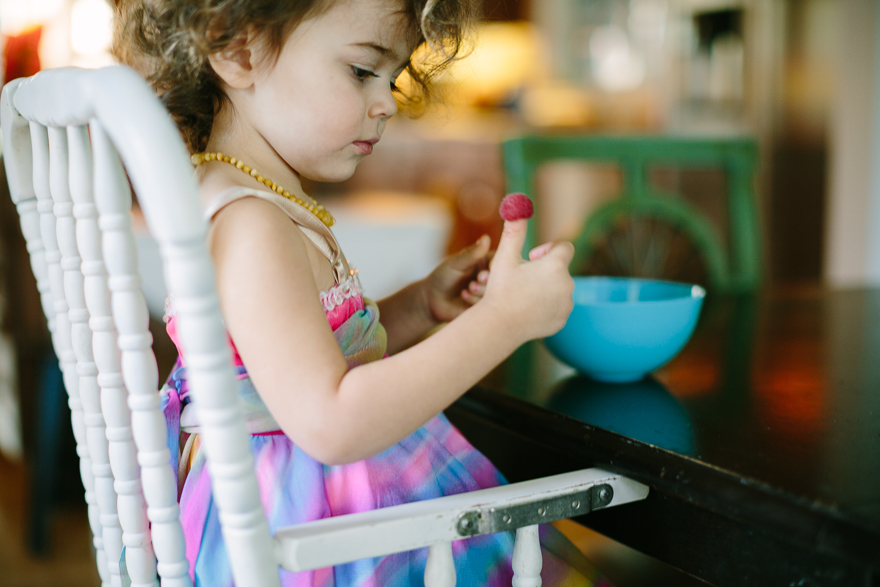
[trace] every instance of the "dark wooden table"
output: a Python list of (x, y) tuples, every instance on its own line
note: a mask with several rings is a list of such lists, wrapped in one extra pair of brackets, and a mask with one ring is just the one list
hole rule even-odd
[(451, 421), (513, 481), (595, 465), (619, 472), (649, 485), (653, 490), (644, 502), (593, 513), (577, 521), (618, 541), (718, 586), (880, 586), (880, 294), (880, 290), (786, 291), (759, 295), (709, 298), (694, 336), (679, 356), (648, 379), (633, 384), (603, 385), (562, 371), (548, 359), (524, 398), (510, 395), (502, 389), (475, 388), (447, 411)]

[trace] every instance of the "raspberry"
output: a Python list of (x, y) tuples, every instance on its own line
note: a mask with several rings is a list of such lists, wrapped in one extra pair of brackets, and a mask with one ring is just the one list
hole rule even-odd
[(529, 219), (533, 214), (533, 205), (531, 201), (525, 194), (519, 193), (513, 193), (504, 197), (499, 208), (499, 212), (502, 218), (506, 221), (513, 221), (521, 219)]

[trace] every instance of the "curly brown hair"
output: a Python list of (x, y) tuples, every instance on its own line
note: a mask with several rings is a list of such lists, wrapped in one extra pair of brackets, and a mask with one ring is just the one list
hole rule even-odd
[[(114, 31), (113, 52), (117, 59), (139, 71), (155, 89), (178, 126), (189, 149), (193, 152), (205, 149), (217, 113), (226, 99), (219, 78), (210, 65), (207, 57), (228, 48), (250, 30), (260, 30), (259, 41), (266, 43), (271, 57), (277, 57), (290, 33), (302, 22), (326, 12), (339, 0), (122, 0), (118, 3)], [(476, 15), (476, 0), (399, 0), (414, 47), (424, 44), (429, 48), (421, 59), (413, 61), (407, 68), (414, 89), (404, 98), (409, 103), (423, 102), (430, 98), (432, 78), (450, 63), (460, 57)]]

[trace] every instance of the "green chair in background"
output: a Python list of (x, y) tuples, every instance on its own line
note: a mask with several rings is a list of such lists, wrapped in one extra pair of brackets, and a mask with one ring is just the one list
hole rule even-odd
[[(536, 198), (536, 217), (541, 213), (540, 194), (536, 194), (535, 180), (539, 167), (549, 162), (572, 161), (617, 165), (622, 172), (623, 186), (621, 194), (592, 213), (575, 239), (576, 254), (572, 266), (577, 268), (593, 253), (601, 238), (623, 219), (636, 217), (661, 223), (687, 237), (705, 264), (710, 289), (729, 292), (754, 290), (760, 284), (761, 264), (761, 240), (753, 185), (757, 154), (755, 143), (751, 138), (693, 138), (662, 136), (525, 136), (506, 141), (503, 145), (503, 160), (508, 192), (522, 192)], [(655, 167), (668, 167), (684, 169), (715, 168), (725, 171), (727, 186), (727, 244), (723, 243), (708, 218), (683, 200), (653, 188), (648, 181), (649, 170)], [(536, 221), (532, 219), (527, 246), (536, 243)]]
[[(535, 200), (535, 216), (530, 220), (526, 249), (537, 244), (537, 220), (541, 213), (541, 194), (537, 193), (536, 178), (540, 167), (548, 163), (566, 161), (616, 165), (622, 178), (622, 193), (591, 212), (574, 240), (575, 254), (571, 267), (574, 274), (611, 274), (702, 282), (710, 292), (748, 292), (756, 290), (761, 280), (761, 237), (754, 188), (754, 175), (757, 162), (757, 148), (754, 140), (746, 137), (710, 138), (663, 136), (533, 135), (510, 139), (503, 143), (502, 150), (507, 192), (524, 192)], [(706, 215), (677, 194), (657, 189), (649, 180), (651, 170), (658, 168), (691, 169), (716, 169), (724, 171), (727, 195), (725, 236), (720, 236), (718, 227)], [(691, 257), (699, 258), (703, 279), (690, 279), (690, 274), (678, 275), (667, 266), (647, 258), (662, 250), (668, 255), (671, 242), (649, 242), (642, 238), (639, 244), (627, 243), (628, 254), (647, 257), (639, 260), (638, 267), (653, 266), (653, 273), (618, 267), (615, 271), (605, 270), (606, 265), (593, 261), (615, 255), (614, 246), (614, 238), (631, 238), (636, 231), (658, 240), (684, 241)], [(513, 393), (524, 393), (530, 381), (531, 345), (524, 345), (512, 358), (508, 373)]]

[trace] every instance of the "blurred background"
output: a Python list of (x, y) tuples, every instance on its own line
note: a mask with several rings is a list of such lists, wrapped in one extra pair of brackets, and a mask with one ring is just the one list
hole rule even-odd
[[(760, 153), (754, 188), (761, 230), (762, 288), (856, 287), (880, 282), (880, 153), (880, 6), (872, 0), (483, 0), (484, 19), (470, 53), (438, 81), (444, 100), (413, 117), (395, 117), (375, 150), (348, 182), (306, 186), (338, 217), (338, 236), (372, 297), (379, 297), (426, 273), (441, 257), (489, 233), (496, 242), (502, 228), (496, 210), (505, 190), (500, 145), (506, 137), (532, 132), (752, 138)], [(0, 444), (0, 585), (97, 585), (72, 440), (58, 450), (61, 474), (51, 488), (37, 489), (22, 457), (42, 441), (34, 423), (46, 413), (37, 396), (39, 351), (48, 339), (14, 212), (5, 196), (0, 205)], [(113, 14), (112, 0), (0, 0), (0, 40), (4, 81), (60, 66), (97, 67), (114, 62), (107, 52)], [(606, 164), (549, 165), (539, 176), (540, 239), (573, 238), (591, 212), (621, 192), (621, 170)], [(723, 223), (726, 183), (721, 171), (684, 169), (651, 174), (650, 182), (678, 193), (708, 218)], [(626, 552), (617, 577), (622, 587), (649, 584), (688, 585), (688, 579)], [(146, 237), (141, 248), (147, 293), (159, 330), (164, 290), (155, 272), (155, 253)], [(599, 537), (584, 536), (584, 549), (605, 552), (610, 566), (621, 551), (602, 545)], [(174, 354), (164, 355), (157, 335), (160, 369), (169, 366)], [(31, 504), (39, 497), (52, 507), (36, 514)]]

